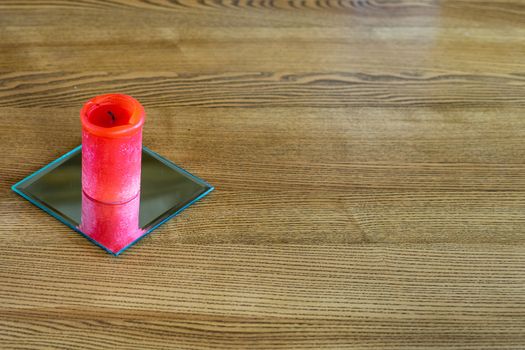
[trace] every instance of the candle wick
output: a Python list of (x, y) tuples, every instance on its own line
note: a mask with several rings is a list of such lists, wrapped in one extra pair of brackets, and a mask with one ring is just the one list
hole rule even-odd
[(106, 112), (111, 116), (113, 124), (116, 120), (115, 115), (110, 111)]

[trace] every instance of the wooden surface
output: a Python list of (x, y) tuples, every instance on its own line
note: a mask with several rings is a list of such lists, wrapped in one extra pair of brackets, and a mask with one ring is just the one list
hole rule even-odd
[[(0, 1), (0, 316), (0, 349), (201, 348), (244, 349), (524, 349), (525, 340), (525, 3), (519, 0), (467, 1), (280, 0), (20, 1)], [(213, 193), (118, 258), (110, 256), (10, 191), (11, 185), (80, 143), (78, 112), (83, 102), (96, 94), (119, 91), (133, 95), (146, 105), (148, 116), (144, 137), (145, 144), (216, 186)]]

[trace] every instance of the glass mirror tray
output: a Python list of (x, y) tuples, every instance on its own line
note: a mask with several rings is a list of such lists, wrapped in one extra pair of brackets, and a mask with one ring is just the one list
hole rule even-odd
[(93, 201), (86, 207), (86, 200), (82, 193), (81, 184), (81, 145), (74, 149), (11, 187), (15, 192), (108, 252), (114, 255), (120, 254), (157, 228), (212, 191), (213, 187), (203, 180), (191, 174), (144, 146), (142, 152), (141, 187), (140, 197), (132, 206), (138, 210), (138, 226), (135, 233), (122, 238), (117, 242), (111, 242), (90, 233), (87, 220), (82, 221), (82, 215), (89, 215), (88, 207), (97, 209), (97, 205), (102, 205)]

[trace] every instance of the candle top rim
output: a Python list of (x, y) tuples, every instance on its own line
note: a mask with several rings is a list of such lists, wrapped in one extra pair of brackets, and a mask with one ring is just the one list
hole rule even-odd
[[(145, 112), (143, 107), (137, 100), (130, 96), (123, 94), (113, 93), (96, 96), (85, 103), (80, 112), (80, 117), (83, 129), (98, 136), (114, 138), (130, 136), (140, 131), (145, 121)], [(93, 120), (92, 116), (100, 109), (109, 107), (110, 106), (125, 111), (125, 122), (118, 123), (114, 126), (108, 125), (102, 125)], [(109, 112), (108, 118), (115, 118), (111, 112)]]

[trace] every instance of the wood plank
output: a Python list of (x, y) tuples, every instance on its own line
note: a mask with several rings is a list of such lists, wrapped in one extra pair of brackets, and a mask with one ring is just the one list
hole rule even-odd
[(116, 91), (132, 94), (148, 107), (293, 107), (419, 107), (444, 107), (449, 108), (472, 107), (524, 107), (525, 74), (479, 74), (445, 73), (413, 74), (394, 70), (371, 73), (345, 72), (274, 73), (266, 72), (248, 73), (196, 74), (167, 72), (127, 73), (118, 74), (105, 72), (80, 73), (48, 72), (5, 73), (0, 75), (0, 107), (77, 107), (92, 96), (110, 91)]
[[(523, 243), (525, 173), (523, 137), (524, 123), (520, 109), (467, 109), (437, 110), (430, 108), (361, 108), (276, 108), (244, 109), (192, 108), (150, 108), (144, 142), (150, 147), (216, 186), (216, 191), (194, 210), (190, 210), (151, 238), (148, 244), (155, 245), (159, 242), (271, 244), (276, 243), (312, 244), (327, 243), (351, 244), (369, 242), (413, 243), (434, 242), (468, 243), (473, 242)], [(7, 187), (80, 143), (78, 112), (77, 108), (2, 108), (0, 114), (10, 132), (3, 135), (18, 151), (0, 158), (1, 179)], [(16, 226), (18, 212), (28, 211), (34, 215), (24, 219), (39, 232), (33, 239), (40, 244), (69, 244), (68, 230), (5, 189), (9, 199), (2, 202), (2, 221), (14, 228), (2, 238), (8, 241), (20, 235), (26, 226)], [(33, 115), (46, 112), (47, 125), (33, 124)], [(11, 170), (9, 166), (17, 156), (32, 160)], [(49, 236), (44, 233), (51, 227), (55, 233)], [(37, 225), (44, 219), (47, 225)]]
[[(525, 3), (517, 0), (392, 0), (0, 0), (0, 327), (0, 349), (159, 349), (523, 349), (525, 345), (525, 210), (524, 27)], [(215, 192), (115, 259), (10, 191), (11, 185), (80, 143), (79, 108), (89, 97), (114, 91), (131, 94), (144, 104), (148, 114), (143, 143), (216, 186)]]
[[(491, 184), (501, 189), (505, 180), (522, 189), (516, 172), (506, 180), (504, 171), (498, 174), (498, 167), (520, 170), (525, 154), (525, 146), (522, 142), (525, 126), (521, 108), (482, 108), (460, 109), (410, 108), (258, 108), (147, 108), (148, 112), (143, 142), (163, 155), (204, 174), (213, 174), (205, 169), (217, 162), (226, 164), (221, 171), (235, 177), (232, 164), (247, 172), (246, 165), (254, 165), (271, 171), (272, 165), (287, 166), (298, 171), (307, 171), (303, 167), (312, 166), (323, 175), (332, 170), (343, 175), (350, 165), (369, 171), (362, 163), (388, 167), (395, 178), (396, 162), (404, 166), (418, 166), (417, 163), (428, 163), (428, 171), (440, 167), (469, 175), (449, 177), (438, 175), (428, 181), (437, 187), (458, 186), (482, 187)], [(0, 165), (21, 156), (26, 157), (29, 162), (14, 169), (3, 168), (12, 175), (21, 175), (57, 157), (80, 143), (79, 108), (1, 108), (0, 115), (3, 121), (2, 140), (17, 151), (6, 153), (0, 160)], [(380, 174), (373, 179), (349, 177), (345, 180), (355, 184), (377, 183), (377, 187), (388, 187), (389, 180)], [(487, 171), (494, 173), (492, 182), (479, 181), (474, 185), (472, 178), (477, 170), (490, 177)], [(483, 164), (493, 170), (468, 169), (468, 165)], [(413, 189), (411, 177), (405, 186)], [(46, 120), (40, 123), (38, 118)]]
[(518, 349), (523, 342), (525, 292), (523, 288), (525, 255), (522, 247), (495, 245), (471, 245), (467, 248), (456, 245), (416, 245), (394, 248), (387, 246), (344, 247), (338, 246), (275, 246), (271, 247), (178, 245), (151, 247), (133, 250), (118, 259), (100, 259), (99, 252), (82, 247), (62, 249), (3, 244), (3, 269), (0, 273), (8, 289), (0, 288), (0, 296), (7, 306), (0, 310), (0, 331), (3, 335), (1, 342), (7, 347), (38, 347), (43, 345), (72, 348), (127, 347), (156, 348), (170, 343), (182, 348), (320, 348), (386, 348), (401, 349), (409, 347), (445, 349), (474, 349), (497, 344), (501, 348)]
[(512, 1), (488, 3), (482, 1), (426, 2), (403, 1), (397, 2), (313, 1), (221, 1), (189, 2), (149, 1), (87, 1), (80, 3), (69, 1), (36, 2), (30, 7), (22, 2), (5, 1), (0, 17), (4, 24), (0, 32), (0, 71), (49, 70), (117, 71), (156, 70), (187, 72), (262, 72), (293, 71), (299, 64), (304, 71), (334, 71), (369, 72), (378, 67), (391, 67), (398, 73), (407, 71), (418, 74), (433, 70), (478, 73), (489, 65), (492, 72), (507, 73), (521, 72), (522, 65), (524, 28), (520, 25), (525, 9), (522, 4)]

